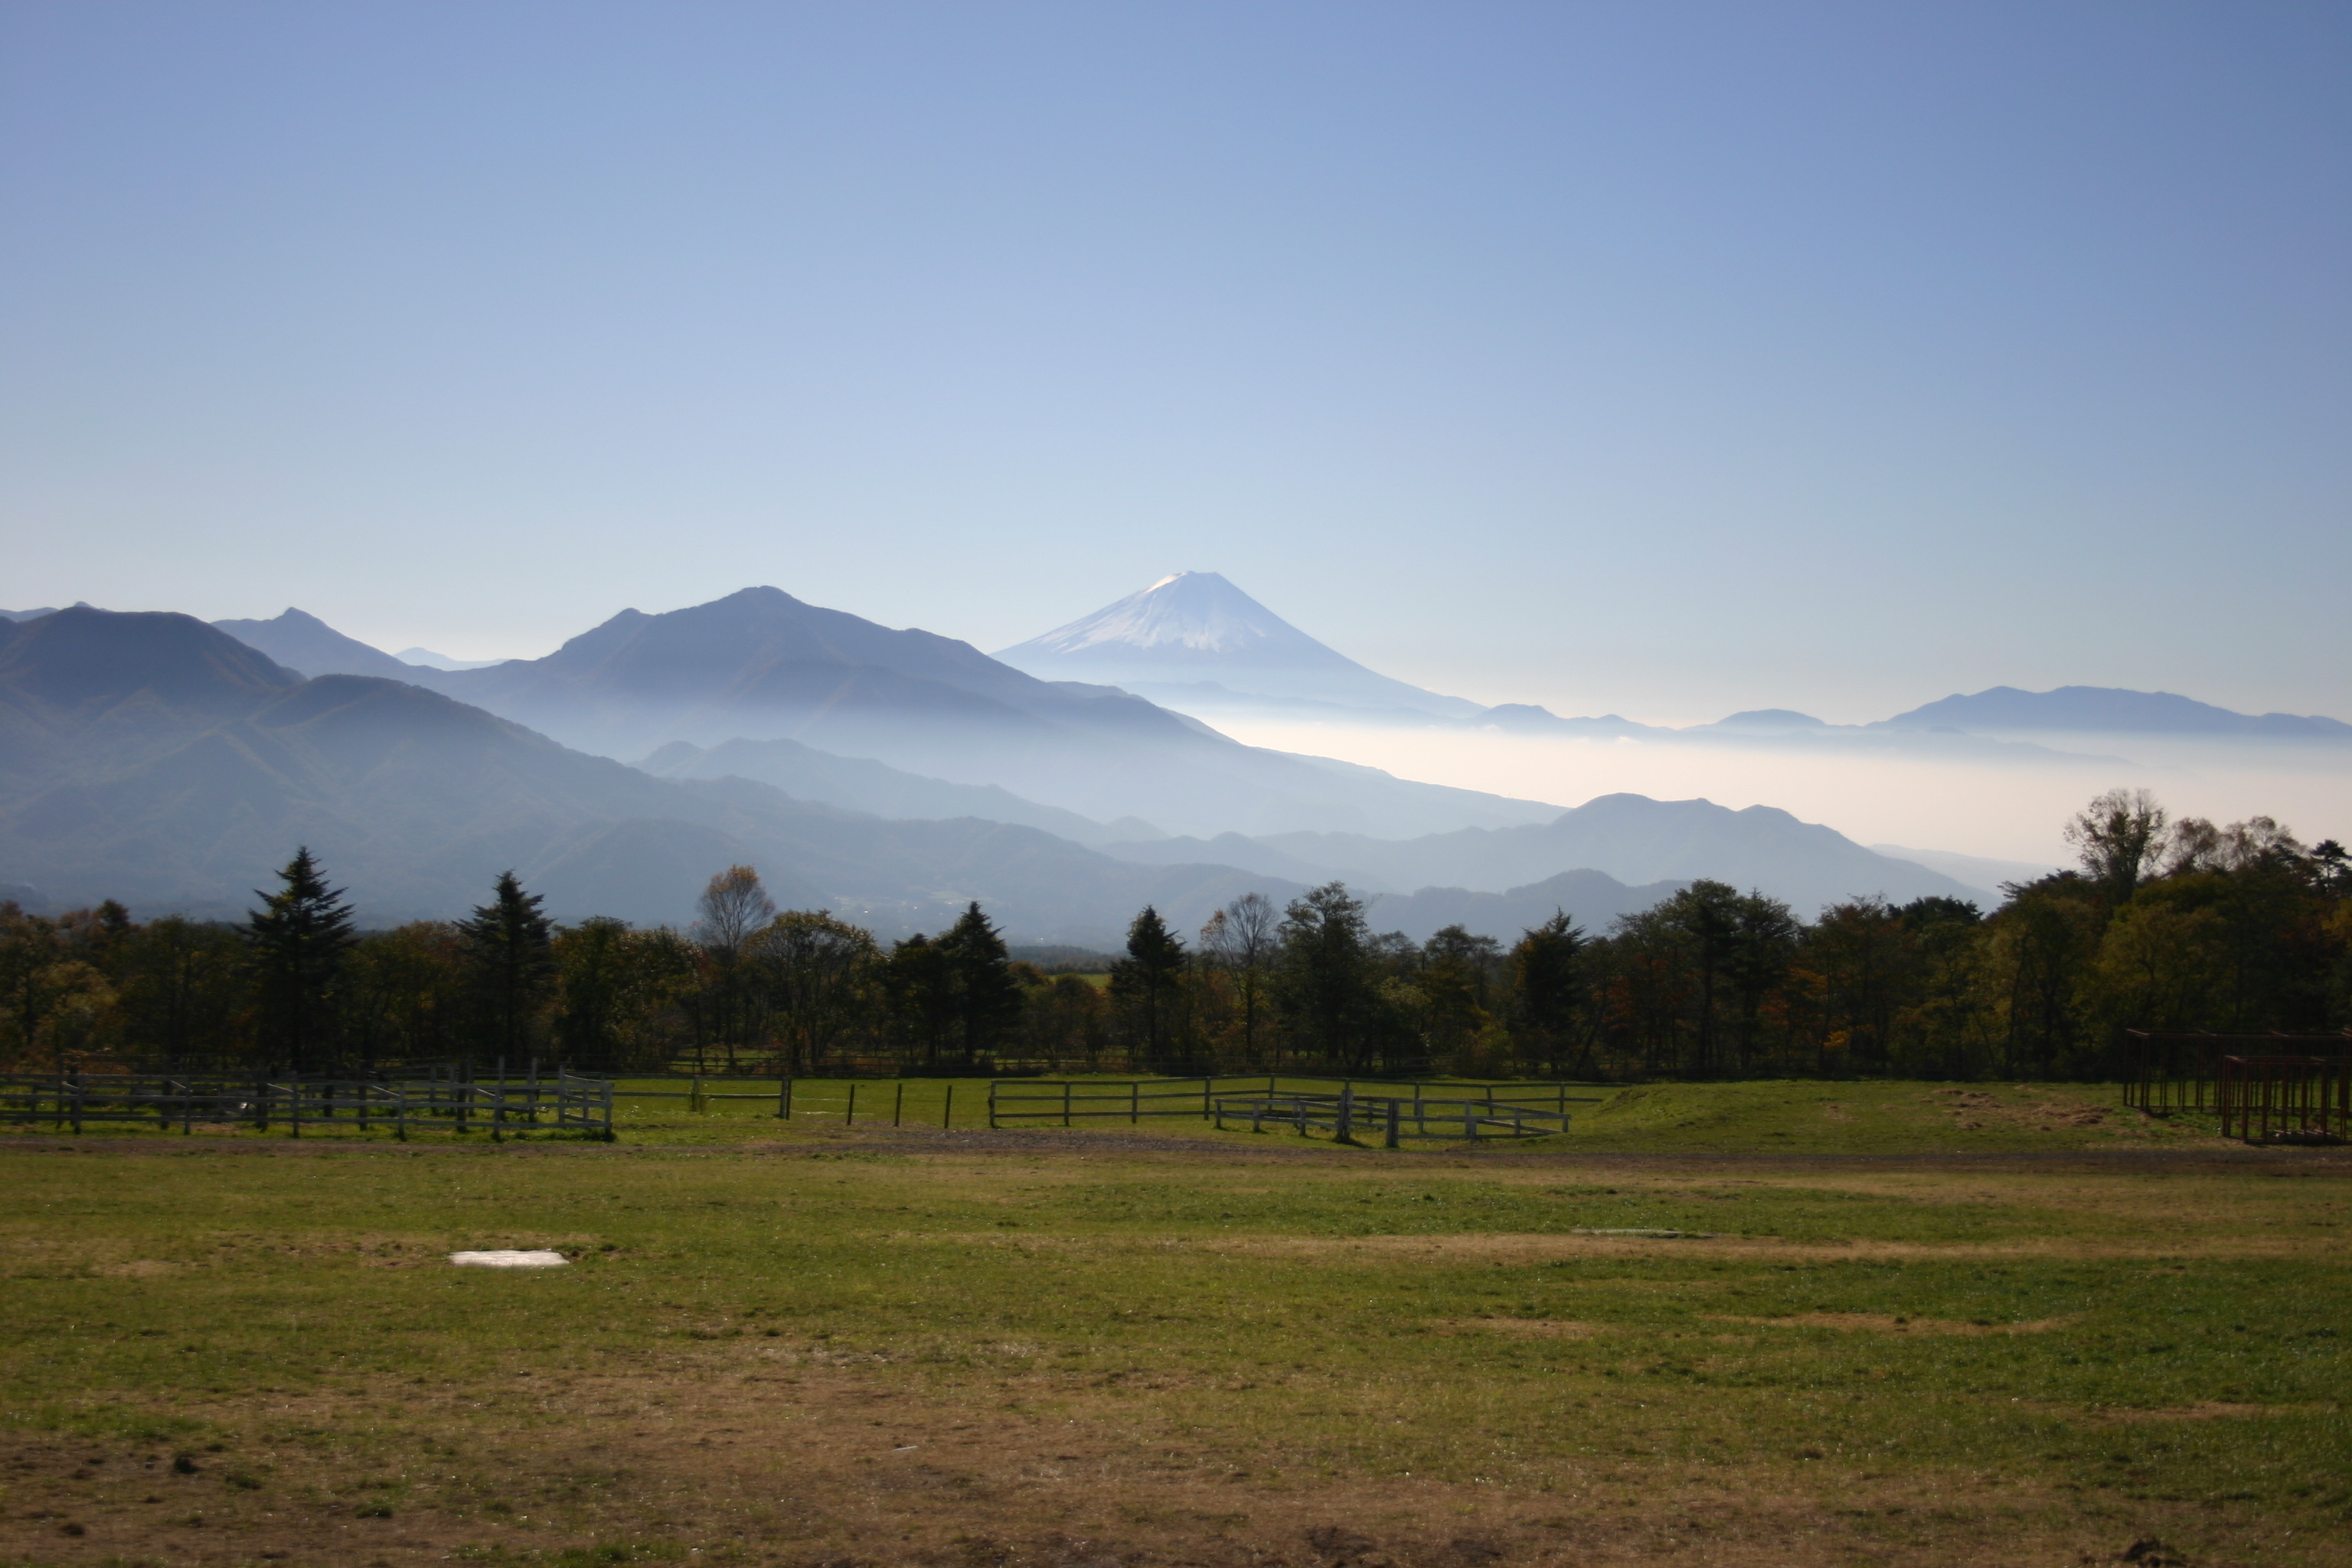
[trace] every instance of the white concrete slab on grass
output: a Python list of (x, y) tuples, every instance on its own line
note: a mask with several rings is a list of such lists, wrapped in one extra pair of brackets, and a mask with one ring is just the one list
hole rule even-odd
[(541, 1250), (490, 1249), (454, 1252), (447, 1257), (454, 1266), (499, 1268), (543, 1268), (567, 1266), (568, 1261), (560, 1252)]

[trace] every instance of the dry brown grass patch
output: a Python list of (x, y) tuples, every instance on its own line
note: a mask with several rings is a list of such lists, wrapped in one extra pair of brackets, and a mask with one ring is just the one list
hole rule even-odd
[[(201, 1567), (436, 1564), (457, 1553), (520, 1561), (600, 1542), (660, 1541), (695, 1559), (783, 1568), (844, 1563), (889, 1568), (1540, 1568), (1659, 1562), (1721, 1568), (1828, 1568), (1831, 1564), (2061, 1562), (2113, 1557), (2134, 1538), (2177, 1522), (2160, 1510), (2126, 1525), (2085, 1521), (2071, 1498), (1967, 1474), (1880, 1476), (1811, 1459), (1777, 1468), (1595, 1458), (1465, 1479), (1373, 1473), (1346, 1461), (1203, 1436), (1150, 1401), (1117, 1389), (1059, 1396), (1035, 1378), (985, 1379), (955, 1388), (920, 1390), (872, 1367), (777, 1363), (717, 1346), (651, 1370), (563, 1376), (485, 1408), (477, 1388), (422, 1388), (395, 1405), (355, 1395), (213, 1401), (205, 1412), (240, 1436), (177, 1474), (169, 1448), (21, 1436), (0, 1438), (0, 1469), (10, 1477), (0, 1560), (81, 1567), (139, 1560)], [(299, 1429), (374, 1434), (368, 1444), (308, 1445), (268, 1435)], [(1481, 1331), (1524, 1332), (1514, 1320), (1470, 1320)]]
[(1525, 1337), (1580, 1340), (1606, 1331), (1605, 1326), (1584, 1321), (1494, 1316), (1475, 1318), (1427, 1320), (1428, 1327), (1440, 1331), (1486, 1331)]
[(1810, 1312), (1774, 1317), (1756, 1317), (1708, 1314), (1712, 1321), (1765, 1327), (1802, 1327), (1917, 1334), (1966, 1336), (2044, 1332), (2063, 1326), (2063, 1321), (2055, 1319), (2003, 1323), (1983, 1321), (1966, 1321), (1853, 1312)]

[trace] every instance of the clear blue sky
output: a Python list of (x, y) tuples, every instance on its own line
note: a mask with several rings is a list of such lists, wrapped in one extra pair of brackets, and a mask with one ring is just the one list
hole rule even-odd
[(39, 4), (6, 0), (0, 23), (0, 600), (263, 616), (297, 604), (369, 640), (474, 656), (539, 651), (625, 605), (667, 609), (760, 581), (877, 619), (1005, 645), (1185, 567), (1220, 570), (1313, 634), (1389, 672), (1475, 697), (1685, 719), (1770, 703), (1857, 719), (1995, 682), (2162, 687), (2242, 707), (2351, 714), (2352, 8), (2337, 4), (1369, 5)]

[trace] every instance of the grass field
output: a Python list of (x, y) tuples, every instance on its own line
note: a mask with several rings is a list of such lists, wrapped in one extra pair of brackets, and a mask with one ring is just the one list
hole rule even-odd
[[(2352, 1561), (2352, 1305), (2347, 1298), (2352, 1160), (2332, 1151), (2242, 1152), (2196, 1126), (2123, 1115), (2097, 1090), (2027, 1086), (1758, 1084), (1641, 1089), (1582, 1109), (1576, 1132), (1510, 1151), (1385, 1152), (1172, 1122), (1013, 1133), (867, 1126), (737, 1101), (625, 1103), (620, 1143), (11, 1134), (0, 1140), (0, 1563), (924, 1563), (948, 1568), (1181, 1563), (1481, 1568), (1516, 1563), (2341, 1563)], [(499, 1245), (560, 1248), (573, 1264), (536, 1275), (450, 1268), (447, 1251)]]

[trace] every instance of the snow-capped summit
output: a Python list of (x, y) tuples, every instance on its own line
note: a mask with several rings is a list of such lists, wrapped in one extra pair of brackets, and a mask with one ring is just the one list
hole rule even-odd
[(1148, 648), (1151, 660), (1181, 660), (1206, 665), (1241, 658), (1262, 662), (1297, 663), (1317, 668), (1361, 668), (1274, 615), (1216, 572), (1175, 573), (1105, 608), (1006, 652), (1045, 656), (1124, 659)]
[(1039, 678), (1118, 685), (1179, 710), (1265, 705), (1364, 708), (1465, 716), (1480, 711), (1477, 704), (1428, 691), (1380, 675), (1298, 630), (1215, 572), (1181, 572), (1055, 631), (995, 653), (994, 658)]

